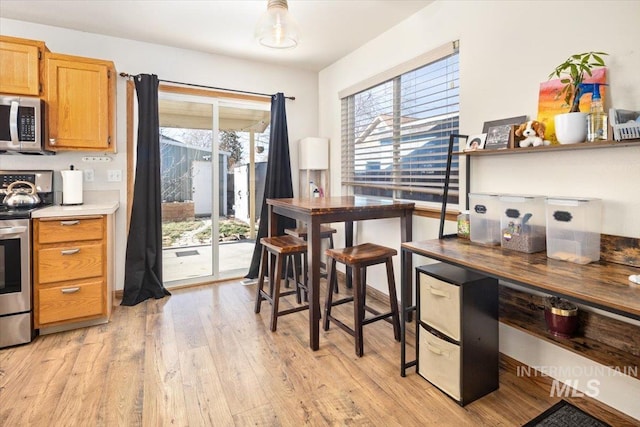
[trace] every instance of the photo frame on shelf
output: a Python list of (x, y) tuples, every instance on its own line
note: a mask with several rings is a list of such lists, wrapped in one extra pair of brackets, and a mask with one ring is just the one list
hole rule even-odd
[(510, 145), (511, 136), (512, 132), (512, 125), (506, 124), (508, 125), (502, 125), (494, 126), (490, 127), (487, 133), (487, 137), (485, 143), (485, 149), (490, 150), (507, 149)]
[(493, 150), (513, 148), (514, 146), (514, 131), (516, 127), (527, 120), (527, 115), (522, 116), (518, 116), (497, 120), (485, 122), (483, 126), (483, 133), (487, 134), (484, 147), (485, 150)]
[(465, 152), (472, 151), (480, 150), (484, 149), (487, 133), (472, 135), (468, 137), (466, 146), (464, 150)]
[(524, 116), (519, 116), (508, 118), (503, 119), (484, 122), (482, 133), (488, 133), (489, 128), (491, 127), (503, 125), (519, 125), (527, 121), (527, 115), (522, 115)]

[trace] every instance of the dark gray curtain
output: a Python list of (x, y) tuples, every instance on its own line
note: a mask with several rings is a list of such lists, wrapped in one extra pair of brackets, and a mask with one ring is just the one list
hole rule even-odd
[[(261, 249), (260, 238), (268, 236), (268, 210), (266, 202), (266, 198), (293, 198), (293, 188), (291, 172), (289, 144), (285, 104), (286, 99), (282, 92), (272, 96), (271, 107), (271, 125), (270, 132), (269, 153), (265, 183), (265, 188), (261, 211), (259, 228), (249, 271), (245, 278), (258, 278)], [(282, 218), (279, 222), (278, 234), (283, 235), (285, 228), (295, 228), (296, 224), (295, 220), (288, 218)]]
[(127, 244), (125, 266), (125, 278), (122, 305), (132, 306), (150, 298), (158, 299), (171, 294), (163, 287), (162, 276), (161, 187), (160, 168), (159, 120), (158, 105), (158, 88), (159, 82), (157, 76), (144, 74), (135, 77), (135, 84), (138, 102), (138, 136), (135, 181), (130, 227)]

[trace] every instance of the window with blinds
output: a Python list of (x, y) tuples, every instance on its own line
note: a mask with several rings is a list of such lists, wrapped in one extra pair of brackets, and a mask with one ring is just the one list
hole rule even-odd
[[(353, 89), (359, 91), (345, 96), (341, 93), (342, 111), (342, 184), (351, 187), (355, 195), (369, 195), (426, 202), (442, 203), (443, 195), (449, 135), (458, 133), (459, 119), (459, 70), (457, 42), (451, 45), (428, 54), (428, 62), (424, 61), (416, 68), (415, 61), (402, 67), (411, 69), (391, 76), (385, 72), (385, 80), (362, 90), (362, 83)], [(447, 203), (458, 204), (459, 170), (457, 155), (452, 160), (450, 184)], [(455, 146), (453, 151), (459, 151), (459, 147)]]

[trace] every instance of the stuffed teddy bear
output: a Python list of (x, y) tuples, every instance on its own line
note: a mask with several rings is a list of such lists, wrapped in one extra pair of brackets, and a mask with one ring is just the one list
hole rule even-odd
[(544, 140), (545, 129), (545, 125), (539, 121), (531, 120), (520, 125), (518, 129), (515, 132), (516, 136), (525, 137), (525, 138), (519, 142), (519, 146), (524, 148), (531, 146), (535, 147), (543, 145), (549, 145), (550, 141)]

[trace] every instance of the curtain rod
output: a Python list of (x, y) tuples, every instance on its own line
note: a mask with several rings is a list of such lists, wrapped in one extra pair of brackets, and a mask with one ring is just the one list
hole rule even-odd
[[(238, 90), (234, 89), (222, 88), (197, 84), (180, 82), (168, 80), (159, 79), (160, 82), (169, 83), (187, 86), (194, 87), (231, 92), (253, 95), (272, 97), (274, 94), (270, 94), (255, 92)], [(121, 72), (119, 75), (126, 78), (133, 78), (137, 75), (132, 75), (127, 73)], [(292, 96), (285, 96), (286, 99), (295, 100), (296, 98)]]

